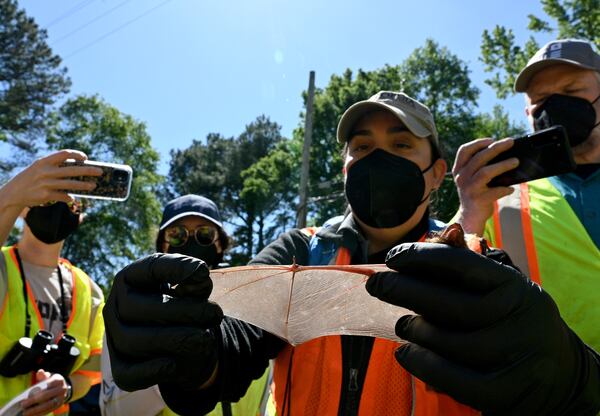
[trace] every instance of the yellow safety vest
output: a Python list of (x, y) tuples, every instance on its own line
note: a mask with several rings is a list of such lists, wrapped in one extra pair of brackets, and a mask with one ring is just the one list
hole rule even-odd
[(506, 251), (517, 266), (534, 281), (541, 284), (557, 304), (564, 320), (586, 343), (596, 350), (600, 352), (600, 332), (597, 327), (600, 316), (600, 303), (597, 298), (600, 291), (600, 251), (575, 213), (556, 187), (546, 178), (514, 186), (516, 191), (496, 202), (493, 216), (487, 223), (484, 235), (492, 245)]
[[(24, 325), (26, 318), (25, 304), (23, 300), (23, 291), (21, 274), (15, 254), (15, 246), (1, 248), (7, 269), (8, 289), (0, 307), (0, 357), (3, 357), (24, 334)], [(76, 346), (81, 353), (73, 368), (72, 373), (76, 371), (89, 357), (91, 353), (99, 353), (99, 351), (91, 351), (89, 340), (92, 336), (90, 329), (91, 299), (91, 284), (89, 276), (79, 269), (71, 265), (68, 261), (61, 259), (61, 263), (69, 268), (73, 277), (72, 288), (72, 308), (67, 326), (68, 334), (76, 338)], [(34, 373), (10, 377), (0, 377), (0, 406), (4, 405), (14, 397), (32, 385), (34, 380)], [(28, 296), (28, 309), (32, 317), (31, 322), (30, 336), (33, 337), (43, 326), (43, 322), (30, 286), (26, 283), (26, 288)], [(68, 405), (55, 410), (54, 414), (64, 414), (68, 412)], [(102, 330), (103, 325), (95, 325), (96, 331)], [(96, 318), (101, 319), (100, 312)]]

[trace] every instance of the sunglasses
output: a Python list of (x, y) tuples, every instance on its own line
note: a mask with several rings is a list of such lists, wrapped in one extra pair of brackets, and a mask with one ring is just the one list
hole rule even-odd
[(178, 225), (176, 226), (165, 228), (164, 239), (171, 247), (180, 247), (186, 244), (191, 235), (193, 235), (197, 243), (202, 246), (208, 246), (214, 244), (219, 236), (218, 230), (214, 227), (205, 225), (197, 227), (193, 230), (188, 229), (182, 225)]

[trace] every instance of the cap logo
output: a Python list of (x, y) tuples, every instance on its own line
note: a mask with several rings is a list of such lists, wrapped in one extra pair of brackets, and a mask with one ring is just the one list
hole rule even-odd
[(544, 54), (544, 59), (551, 58), (559, 58), (561, 57), (562, 47), (562, 43), (554, 43), (549, 45), (548, 52)]
[(382, 93), (381, 93), (379, 98), (385, 100), (399, 101), (414, 108), (416, 108), (415, 102), (411, 99), (404, 95), (388, 92), (384, 92)]

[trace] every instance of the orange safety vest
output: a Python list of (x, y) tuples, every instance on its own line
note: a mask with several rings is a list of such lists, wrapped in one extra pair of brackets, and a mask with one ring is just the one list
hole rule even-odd
[[(275, 360), (271, 397), (277, 416), (289, 415), (318, 416), (337, 416), (342, 387), (341, 336), (324, 336), (294, 347), (288, 345), (280, 352)], [(435, 391), (425, 383), (413, 376), (398, 364), (394, 356), (394, 352), (400, 344), (386, 339), (375, 338), (359, 403), (359, 416), (472, 416), (481, 415), (478, 411), (457, 402), (449, 396)], [(351, 255), (347, 248), (341, 247), (337, 250), (335, 264), (342, 265), (350, 264)], [(313, 236), (317, 231), (315, 227), (303, 229), (306, 234)]]

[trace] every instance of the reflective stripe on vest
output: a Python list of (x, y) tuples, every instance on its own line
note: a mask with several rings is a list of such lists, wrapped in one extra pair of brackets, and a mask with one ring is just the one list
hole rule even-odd
[(600, 251), (579, 219), (558, 189), (547, 179), (541, 179), (519, 186), (520, 191), (499, 200), (493, 217), (486, 227), (486, 232), (494, 245), (505, 250), (518, 267), (536, 281), (550, 294), (560, 309), (562, 318), (586, 343), (596, 350), (600, 350), (600, 333), (597, 329), (597, 323), (600, 318), (600, 302), (596, 299), (600, 289)]
[(527, 276), (536, 283), (540, 284), (541, 282), (538, 265), (535, 244), (533, 240), (531, 224), (531, 213), (529, 201), (529, 191), (527, 182), (522, 184), (513, 186), (513, 193), (494, 203), (494, 212), (493, 216), (494, 220), (496, 236), (495, 247), (505, 250), (509, 255), (514, 264)]
[[(7, 293), (0, 309), (0, 357), (4, 356), (21, 337), (25, 336), (24, 329), (26, 316), (21, 275), (15, 255), (13, 247), (1, 247), (7, 271)], [(61, 258), (61, 264), (65, 265), (70, 270), (72, 278), (72, 306), (69, 320), (67, 324), (68, 333), (76, 338), (76, 345), (81, 353), (73, 369), (73, 373), (90, 356), (90, 346), (88, 340), (90, 334), (91, 290), (90, 278), (82, 271)], [(0, 407), (17, 395), (33, 384), (33, 373), (10, 378), (0, 377)], [(28, 283), (27, 285), (28, 301), (28, 310), (32, 316), (30, 336), (34, 336), (43, 326), (41, 317), (34, 297)], [(66, 412), (64, 407), (56, 410), (62, 413)]]
[[(268, 416), (312, 415), (337, 416), (341, 394), (342, 368), (341, 336), (326, 336), (309, 341), (294, 348), (289, 345), (275, 358), (274, 376), (267, 411)], [(408, 415), (417, 416), (471, 416), (480, 415), (477, 411), (455, 401), (448, 396), (434, 391), (423, 382), (412, 376), (397, 363), (393, 354), (399, 343), (387, 340), (375, 338), (360, 399), (358, 414), (362, 416), (377, 416), (381, 415), (400, 416)], [(331, 257), (329, 263), (342, 264), (351, 264), (351, 255), (346, 248), (341, 247)], [(317, 231), (311, 231), (309, 235), (315, 235)]]

